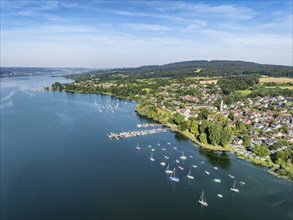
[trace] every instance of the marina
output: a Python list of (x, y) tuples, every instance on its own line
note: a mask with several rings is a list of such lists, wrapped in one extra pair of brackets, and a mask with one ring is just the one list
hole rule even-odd
[(108, 134), (108, 137), (111, 139), (121, 140), (121, 139), (134, 137), (146, 135), (152, 134), (163, 133), (168, 131), (169, 130), (164, 128), (160, 128), (158, 129), (140, 130), (136, 131), (132, 131), (117, 133), (112, 133), (112, 132)]

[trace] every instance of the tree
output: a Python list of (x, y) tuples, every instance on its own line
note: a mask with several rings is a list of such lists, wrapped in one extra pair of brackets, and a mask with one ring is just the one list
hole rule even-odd
[(259, 156), (262, 157), (268, 156), (270, 153), (270, 152), (266, 145), (262, 144), (260, 145), (256, 145), (253, 150), (253, 154), (254, 153)]
[(227, 126), (222, 130), (221, 134), (220, 145), (224, 147), (226, 145), (230, 143), (233, 136), (233, 132), (231, 128), (232, 127)]
[(216, 116), (214, 120), (214, 122), (218, 123), (223, 127), (224, 127), (228, 124), (228, 120), (223, 114), (220, 114), (216, 115)]
[(191, 122), (190, 131), (193, 135), (194, 133), (195, 138), (196, 137), (199, 135), (198, 124), (195, 120), (192, 120)]
[(209, 142), (213, 145), (217, 145), (220, 144), (221, 138), (222, 128), (220, 124), (218, 123), (214, 123), (213, 125), (208, 128), (209, 133), (208, 138), (209, 138)]
[(251, 143), (249, 137), (246, 135), (244, 135), (242, 139), (244, 147), (245, 146), (246, 147), (250, 147), (251, 145)]
[(174, 121), (175, 119), (176, 124), (178, 124), (178, 125), (182, 123), (182, 121), (186, 118), (184, 116), (178, 113), (177, 112), (174, 116)]
[(247, 130), (246, 125), (245, 123), (241, 121), (237, 121), (236, 124), (236, 128), (240, 135), (241, 134), (247, 134)]
[(208, 118), (209, 112), (207, 108), (202, 108), (197, 118), (199, 120), (203, 120)]
[(206, 120), (202, 120), (200, 127), (200, 133), (206, 133), (208, 136), (209, 131), (208, 130), (210, 129), (207, 129), (213, 125), (211, 121)]
[(187, 121), (183, 121), (180, 125), (179, 123), (178, 130), (180, 131), (184, 131), (188, 129), (188, 122)]
[(288, 131), (288, 127), (284, 125), (282, 125), (280, 129), (281, 132), (283, 133), (287, 133)]
[(201, 133), (199, 137), (199, 139), (202, 143), (207, 144), (207, 135), (205, 133)]

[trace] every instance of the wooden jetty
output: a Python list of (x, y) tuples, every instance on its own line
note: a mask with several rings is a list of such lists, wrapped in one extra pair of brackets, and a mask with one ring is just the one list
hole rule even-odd
[(115, 138), (117, 140), (121, 140), (121, 139), (133, 137), (146, 135), (151, 134), (167, 132), (167, 129), (163, 128), (160, 128), (156, 129), (143, 130), (135, 131), (131, 131), (118, 133), (114, 133), (112, 132), (108, 134), (108, 137), (111, 139)]

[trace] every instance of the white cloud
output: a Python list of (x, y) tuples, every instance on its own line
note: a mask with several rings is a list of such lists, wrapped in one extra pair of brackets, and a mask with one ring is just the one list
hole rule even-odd
[(151, 24), (135, 23), (126, 23), (122, 25), (128, 28), (144, 31), (168, 31), (171, 29), (167, 27), (162, 25), (155, 24)]

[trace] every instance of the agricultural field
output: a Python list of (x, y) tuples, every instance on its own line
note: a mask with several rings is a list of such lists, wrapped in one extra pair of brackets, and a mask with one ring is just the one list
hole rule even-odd
[(203, 80), (198, 82), (200, 82), (200, 84), (213, 84), (211, 83), (217, 84), (217, 81), (219, 80)]
[(259, 79), (260, 83), (266, 83), (270, 82), (279, 83), (289, 83), (289, 82), (293, 83), (293, 78), (284, 78), (268, 77), (263, 77)]

